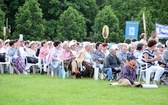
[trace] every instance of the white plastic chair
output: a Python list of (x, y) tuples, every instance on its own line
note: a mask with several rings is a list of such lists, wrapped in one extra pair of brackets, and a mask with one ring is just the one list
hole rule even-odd
[(50, 73), (47, 71), (47, 67), (46, 60), (44, 57), (42, 60), (42, 64), (43, 68), (42, 66), (43, 71), (46, 71), (44, 72)]
[(6, 57), (6, 62), (0, 62), (1, 74), (5, 73), (4, 72), (4, 65), (7, 65), (9, 70), (9, 73), (12, 74), (13, 74), (13, 69), (11, 65), (10, 64), (11, 58), (10, 57)]
[(140, 73), (139, 72), (139, 77), (138, 81), (140, 82), (141, 76), (142, 78), (142, 73), (146, 73), (145, 82), (147, 84), (151, 83), (150, 82), (150, 74), (153, 73), (149, 70), (147, 70), (148, 66), (148, 63), (145, 63), (141, 61), (141, 58), (138, 58), (137, 60), (140, 65), (139, 71)]
[(41, 58), (37, 57), (34, 57), (38, 59), (38, 62), (36, 63), (28, 63), (27, 59), (25, 57), (26, 61), (26, 68), (30, 68), (32, 65), (33, 69), (33, 74), (37, 73), (36, 72), (35, 66), (38, 66), (40, 69), (40, 73), (42, 69)]

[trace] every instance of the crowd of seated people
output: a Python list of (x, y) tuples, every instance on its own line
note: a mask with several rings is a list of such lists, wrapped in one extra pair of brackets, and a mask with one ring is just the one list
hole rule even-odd
[[(114, 72), (118, 73), (122, 71), (122, 68), (127, 61), (130, 56), (135, 56), (136, 60), (137, 59), (141, 58), (144, 63), (148, 63), (148, 70), (155, 72), (153, 83), (155, 84), (159, 82), (160, 77), (162, 76), (165, 71), (165, 68), (168, 67), (168, 41), (166, 42), (165, 46), (157, 40), (155, 40), (156, 34), (152, 31), (150, 40), (146, 42), (146, 34), (141, 34), (141, 40), (136, 42), (132, 42), (131, 44), (123, 43), (114, 44), (97, 42), (98, 43), (84, 42), (77, 42), (76, 40), (66, 41), (62, 42), (58, 40), (53, 41), (48, 41), (48, 42), (44, 40), (40, 42), (39, 41), (7, 40), (6, 41), (0, 40), (0, 53), (5, 52), (7, 57), (11, 58), (11, 63), (14, 68), (16, 74), (28, 74), (30, 68), (26, 68), (26, 64), (24, 59), (28, 56), (34, 57), (38, 57), (42, 60), (41, 64), (46, 63), (49, 70), (49, 75), (55, 76), (59, 76), (60, 68), (62, 64), (61, 63), (63, 60), (65, 71), (69, 71), (73, 78), (75, 79), (77, 74), (83, 73), (83, 77), (88, 77), (93, 78), (94, 72), (94, 67), (98, 68), (107, 74), (107, 79), (112, 82)], [(136, 75), (139, 75), (139, 65), (136, 61)], [(45, 73), (44, 69), (42, 67), (42, 73)], [(9, 69), (6, 66), (5, 70)]]

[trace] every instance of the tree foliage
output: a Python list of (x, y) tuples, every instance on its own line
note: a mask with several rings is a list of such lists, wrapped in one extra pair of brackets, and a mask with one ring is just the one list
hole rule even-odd
[(26, 0), (23, 6), (21, 6), (16, 14), (16, 17), (15, 21), (16, 25), (15, 38), (16, 36), (17, 38), (18, 34), (23, 34), (25, 37), (25, 39), (33, 40), (37, 40), (45, 38), (44, 35), (45, 28), (44, 25), (44, 19), (42, 19), (42, 11), (39, 7), (40, 4), (36, 1), (38, 0)]
[(105, 7), (100, 11), (99, 12), (96, 16), (95, 21), (95, 26), (93, 28), (95, 33), (94, 35), (94, 39), (97, 41), (102, 41), (104, 40), (102, 36), (102, 29), (104, 25), (107, 25), (109, 28), (109, 37), (107, 39), (108, 42), (119, 42), (119, 21), (115, 14), (114, 13), (111, 7), (112, 6), (107, 6)]
[[(167, 0), (159, 0), (155, 1), (151, 0), (99, 0), (0, 0), (0, 5), (1, 9), (5, 14), (5, 18), (8, 18), (9, 22), (8, 22), (12, 29), (12, 33), (10, 34), (13, 35), (8, 37), (11, 38), (17, 38), (19, 33), (25, 34), (24, 38), (31, 40), (32, 39), (36, 40), (41, 39), (46, 39), (51, 40), (54, 38), (58, 37), (59, 33), (58, 29), (60, 26), (59, 20), (63, 13), (70, 7), (78, 11), (78, 14), (83, 16), (86, 26), (85, 32), (87, 37), (91, 37), (95, 34), (97, 34), (97, 30), (98, 29), (102, 30), (102, 26), (98, 26), (95, 20), (96, 20), (98, 12), (105, 8), (105, 7), (110, 5), (112, 11), (118, 20), (119, 22), (118, 21), (119, 30), (115, 30), (109, 33), (115, 32), (114, 34), (118, 33), (118, 38), (114, 41), (118, 42), (118, 41), (123, 42), (124, 40), (125, 29), (125, 25), (126, 21), (134, 20), (139, 21), (140, 25), (139, 26), (139, 35), (143, 32), (142, 17), (142, 13), (145, 12), (147, 27), (147, 35), (150, 36), (151, 30), (152, 32), (155, 28), (155, 24), (156, 22), (162, 24), (168, 24), (168, 18), (167, 20), (168, 12)], [(100, 33), (99, 37), (93, 36), (97, 40), (103, 40)], [(104, 19), (107, 17), (103, 17), (106, 24), (109, 22), (109, 19)], [(33, 18), (35, 13), (35, 16), (40, 17), (37, 19)], [(110, 25), (110, 27), (110, 32), (112, 29)], [(107, 41), (113, 41), (112, 39), (111, 39)], [(30, 6), (25, 6), (25, 5), (29, 5)], [(43, 17), (42, 19), (42, 15), (43, 13)], [(44, 23), (44, 19), (46, 20)], [(34, 36), (38, 35), (38, 37)], [(46, 35), (45, 37), (42, 35)], [(75, 37), (77, 36), (73, 36), (73, 38)], [(62, 31), (64, 30), (59, 30)]]
[(1, 9), (0, 7), (0, 21), (1, 19), (0, 24), (0, 31), (1, 29), (0, 34), (0, 38), (3, 39), (3, 30), (2, 32), (3, 28), (4, 26), (5, 28), (5, 14)]
[(71, 7), (69, 7), (60, 17), (59, 24), (57, 30), (58, 36), (57, 36), (60, 40), (64, 41), (62, 40), (70, 40), (74, 39), (80, 41), (82, 41), (83, 38), (86, 37), (86, 25), (84, 17), (80, 14), (79, 14), (77, 10), (76, 10)]

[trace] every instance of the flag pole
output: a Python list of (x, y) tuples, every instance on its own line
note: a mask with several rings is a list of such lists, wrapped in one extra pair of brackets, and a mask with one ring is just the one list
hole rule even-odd
[(3, 29), (4, 41), (6, 38), (6, 27), (3, 27)]
[(146, 35), (146, 22), (145, 17), (145, 13), (143, 12), (142, 16), (143, 14), (143, 24), (144, 32)]

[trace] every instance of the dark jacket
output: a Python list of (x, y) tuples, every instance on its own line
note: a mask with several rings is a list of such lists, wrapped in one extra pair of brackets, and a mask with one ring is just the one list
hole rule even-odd
[(115, 68), (116, 67), (121, 67), (121, 63), (117, 56), (112, 56), (110, 53), (105, 59), (104, 64), (104, 68), (112, 68), (113, 72)]
[(128, 79), (131, 83), (132, 84), (134, 84), (134, 80), (136, 76), (136, 70), (134, 70), (127, 65), (124, 65), (122, 68), (120, 73), (119, 74), (118, 80), (122, 78), (124, 78)]

